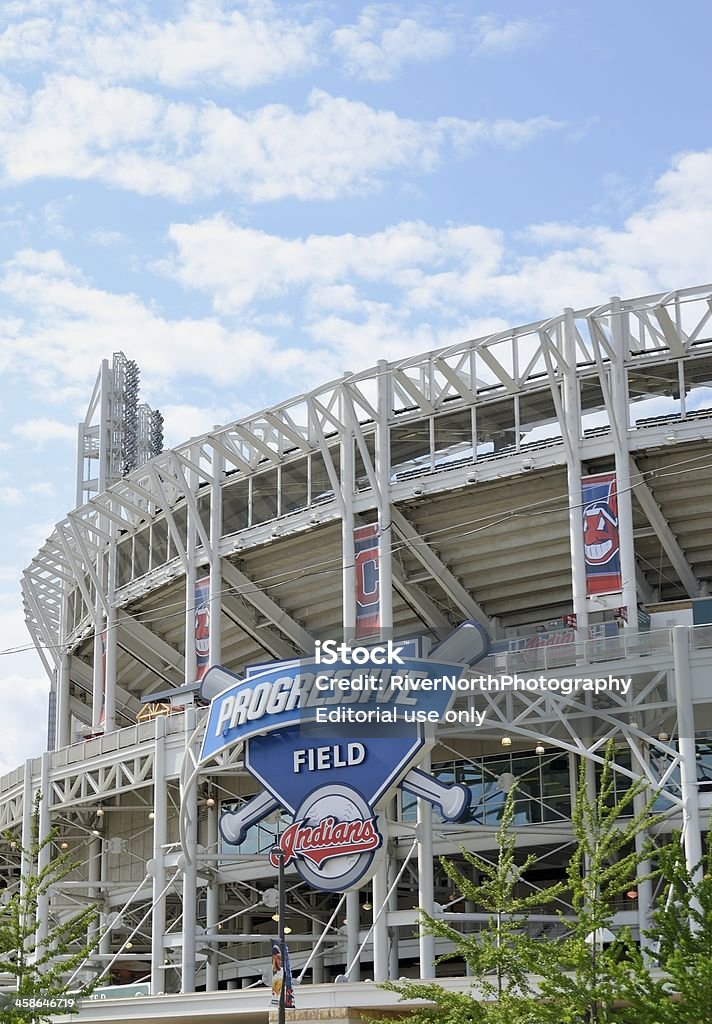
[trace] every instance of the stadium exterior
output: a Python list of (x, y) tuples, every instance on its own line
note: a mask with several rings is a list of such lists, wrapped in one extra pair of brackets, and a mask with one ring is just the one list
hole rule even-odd
[[(193, 699), (206, 662), (239, 674), (252, 664), (311, 656), (317, 639), (353, 637), (357, 622), (354, 530), (374, 523), (380, 574), (379, 625), (384, 636), (442, 639), (466, 619), (486, 627), (494, 646), (478, 669), (494, 677), (543, 675), (561, 684), (555, 695), (495, 690), (479, 699), (487, 715), (481, 727), (457, 721), (439, 726), (429, 768), (440, 782), (465, 784), (472, 795), (467, 821), (444, 822), (427, 801), (400, 791), (389, 800), (387, 853), (369, 884), (345, 895), (318, 891), (287, 870), (289, 942), (300, 1008), (382, 1005), (393, 997), (357, 980), (434, 976), (435, 940), (418, 935), (418, 907), (474, 930), (485, 917), (456, 898), (436, 858), (466, 848), (488, 855), (505, 795), (516, 779), (518, 844), (540, 856), (532, 881), (543, 886), (560, 877), (571, 845), (571, 797), (582, 757), (592, 786), (609, 736), (617, 742), (617, 785), (642, 777), (662, 790), (663, 832), (682, 827), (687, 864), (699, 861), (712, 796), (712, 601), (707, 599), (712, 571), (712, 290), (711, 286), (608, 303), (346, 376), (280, 405), (160, 452), (160, 417), (145, 408), (138, 435), (135, 386), (127, 403), (126, 359), (104, 364), (80, 435), (78, 507), (59, 523), (22, 576), (26, 622), (51, 682), (50, 750), (0, 780), (0, 825), (28, 842), (33, 794), (42, 793), (40, 829), (59, 828), (58, 845), (74, 852), (83, 866), (40, 906), (38, 930), (87, 897), (101, 899), (103, 938), (86, 971), (116, 983), (150, 982), (150, 995), (125, 1003), (108, 1000), (86, 1005), (81, 1020), (266, 1018), (276, 879), (267, 855), (281, 826), (277, 814), (253, 826), (241, 847), (227, 846), (217, 829), (221, 811), (241, 806), (258, 792), (239, 743), (202, 765), (187, 785), (206, 713)], [(582, 478), (615, 474), (619, 585), (590, 590), (582, 525)], [(639, 934), (650, 914), (652, 884), (642, 878), (615, 916)], [(574, 676), (630, 678), (628, 693), (566, 694), (562, 681)], [(14, 847), (3, 840), (0, 856), (8, 882), (16, 885), (24, 868)], [(544, 940), (564, 925), (554, 915), (540, 914), (528, 926)], [(464, 966), (438, 967), (446, 984), (461, 984)]]

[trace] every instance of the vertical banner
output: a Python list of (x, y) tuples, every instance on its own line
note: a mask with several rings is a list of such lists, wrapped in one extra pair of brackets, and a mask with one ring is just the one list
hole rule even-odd
[(358, 639), (378, 633), (380, 626), (380, 596), (379, 547), (378, 526), (375, 524), (354, 528), (356, 582), (356, 617), (355, 638)]
[(583, 526), (587, 595), (613, 593), (622, 590), (616, 477), (615, 472), (582, 477)]
[(284, 1006), (288, 1009), (295, 1007), (290, 959), (288, 947), (284, 945), (284, 965), (282, 961), (282, 956), (279, 942), (273, 942), (272, 947), (272, 993), (271, 1006), (279, 1006), (281, 990), (284, 986)]
[(194, 598), (195, 616), (196, 683), (201, 681), (209, 666), (210, 614), (210, 580), (208, 576), (196, 581)]

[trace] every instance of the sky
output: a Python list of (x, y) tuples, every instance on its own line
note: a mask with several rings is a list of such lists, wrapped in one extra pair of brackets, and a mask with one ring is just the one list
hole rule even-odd
[(20, 573), (74, 501), (76, 424), (84, 415), (101, 359), (121, 349), (141, 365), (141, 398), (164, 413), (169, 444), (254, 412), (350, 371), (531, 321), (574, 307), (712, 281), (712, 131), (707, 67), (712, 10), (707, 0), (684, 0), (674, 11), (661, 0), (396, 3), (333, 2), (74, 0), (4, 0), (0, 10), (0, 689), (3, 711), (0, 776), (45, 749), (47, 677), (29, 645), (20, 602)]

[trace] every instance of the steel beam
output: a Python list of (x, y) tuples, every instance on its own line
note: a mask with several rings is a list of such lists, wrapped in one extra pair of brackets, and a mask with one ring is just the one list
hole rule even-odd
[(226, 559), (222, 559), (222, 578), (233, 587), (240, 595), (263, 615), (302, 652), (312, 652), (314, 648), (314, 638), (273, 600), (269, 597), (243, 572)]
[(392, 507), (391, 513), (393, 525), (411, 552), (430, 574), (435, 582), (439, 583), (449, 598), (463, 613), (466, 617), (475, 620), (489, 630), (493, 629), (491, 621), (481, 607), (407, 519), (397, 508)]
[(700, 585), (684, 553), (672, 531), (647, 483), (637, 467), (635, 461), (631, 456), (630, 460), (632, 489), (645, 515), (656, 534), (673, 567), (677, 573), (689, 597), (695, 598), (700, 596)]

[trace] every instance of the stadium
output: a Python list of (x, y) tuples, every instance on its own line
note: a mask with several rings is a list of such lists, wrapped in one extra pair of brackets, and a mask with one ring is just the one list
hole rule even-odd
[[(402, 773), (382, 795), (383, 843), (370, 875), (345, 893), (313, 885), (293, 865), (286, 866), (286, 924), (299, 1010), (343, 1019), (396, 1000), (378, 981), (436, 976), (433, 959), (445, 949), (418, 931), (419, 907), (474, 932), (487, 916), (458, 898), (437, 859), (465, 848), (490, 857), (504, 799), (515, 784), (517, 841), (539, 859), (531, 880), (542, 887), (560, 879), (572, 839), (571, 807), (580, 761), (587, 763), (592, 787), (608, 739), (616, 742), (616, 784), (622, 793), (638, 777), (660, 791), (666, 830), (682, 829), (686, 863), (699, 862), (712, 804), (712, 532), (712, 286), (605, 303), (345, 376), (269, 409), (162, 450), (161, 415), (138, 401), (138, 367), (121, 353), (103, 363), (79, 436), (76, 508), (59, 523), (22, 576), (26, 623), (51, 683), (48, 751), (0, 779), (0, 825), (23, 841), (0, 848), (8, 885), (20, 884), (35, 794), (40, 793), (40, 832), (57, 829), (56, 849), (71, 850), (82, 865), (44, 900), (38, 923), (40, 937), (73, 906), (98, 898), (102, 938), (83, 971), (127, 992), (83, 1005), (80, 1021), (268, 1019), (278, 875), (268, 854), (292, 817), (260, 788), (241, 741), (201, 756), (209, 714), (204, 684), (219, 667), (239, 678), (313, 658), (317, 640), (408, 639), (425, 658), (468, 622), (486, 631), (491, 643), (476, 669), (494, 679), (547, 676), (553, 693), (494, 688), (476, 699), (456, 693), (450, 714), (420, 753), (418, 783)], [(654, 893), (643, 877), (617, 910), (615, 925), (645, 929)], [(573, 677), (629, 679), (629, 688), (581, 694), (566, 684)], [(543, 941), (563, 926), (555, 914), (541, 913), (527, 925)], [(461, 985), (465, 967), (454, 961), (436, 968), (445, 985)], [(466, 814), (447, 814), (447, 795), (466, 792)], [(220, 821), (247, 823), (227, 840)]]

